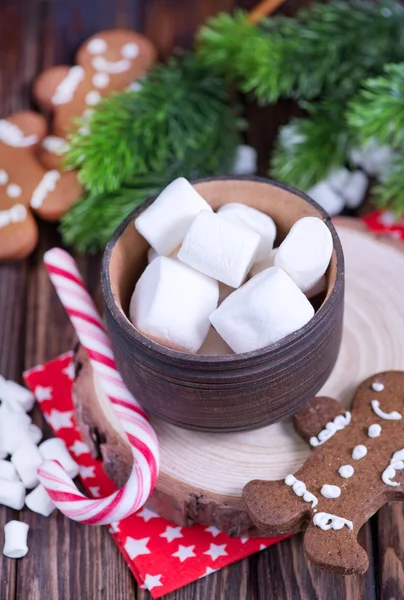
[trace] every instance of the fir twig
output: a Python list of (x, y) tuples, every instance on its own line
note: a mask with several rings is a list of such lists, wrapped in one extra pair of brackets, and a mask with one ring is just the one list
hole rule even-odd
[(355, 98), (350, 105), (347, 117), (348, 122), (363, 145), (375, 138), (379, 144), (387, 144), (395, 148), (404, 147), (404, 63), (399, 64), (386, 65), (384, 74), (376, 78), (366, 80), (363, 85), (363, 89)]
[(399, 218), (404, 215), (404, 174), (403, 170), (404, 158), (404, 151), (396, 154), (393, 161), (386, 174), (374, 189), (376, 202), (380, 208), (390, 208), (395, 214)]

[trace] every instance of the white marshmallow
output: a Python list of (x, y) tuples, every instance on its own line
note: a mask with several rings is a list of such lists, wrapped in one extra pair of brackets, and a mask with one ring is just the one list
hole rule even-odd
[(323, 276), (326, 271), (332, 255), (333, 248), (333, 244), (331, 232), (323, 221), (316, 217), (304, 217), (296, 222), (291, 229), (285, 239), (279, 247), (275, 259), (275, 266), (282, 268), (293, 280), (303, 292), (310, 290), (319, 280)]
[(360, 170), (358, 170), (351, 173), (345, 189), (341, 191), (348, 207), (354, 209), (358, 207), (362, 202), (366, 194), (368, 186), (368, 178), (364, 172)]
[(9, 405), (16, 404), (26, 412), (30, 411), (34, 407), (35, 400), (34, 396), (30, 390), (12, 381), (6, 380), (0, 375), (0, 399), (5, 400)]
[(272, 218), (255, 208), (238, 203), (230, 203), (222, 206), (217, 212), (220, 216), (240, 225), (245, 225), (260, 235), (260, 242), (253, 262), (260, 262), (266, 259), (272, 250), (276, 235), (276, 226)]
[(260, 241), (260, 236), (245, 225), (234, 223), (211, 211), (202, 211), (194, 221), (186, 236), (178, 254), (178, 259), (197, 270), (234, 288), (239, 287), (246, 277), (254, 260)]
[(344, 209), (345, 201), (341, 194), (337, 192), (333, 189), (328, 181), (324, 180), (319, 182), (307, 191), (307, 195), (310, 197), (327, 211), (331, 216), (339, 214)]
[(391, 164), (394, 157), (394, 153), (388, 145), (380, 146), (374, 138), (371, 141), (361, 148), (353, 148), (350, 153), (350, 158), (353, 163), (363, 168), (369, 176), (381, 177), (387, 170)]
[(338, 193), (343, 195), (344, 190), (348, 183), (351, 175), (350, 171), (344, 167), (340, 167), (342, 168), (332, 170), (326, 180), (330, 185), (333, 190)]
[(150, 246), (150, 247), (148, 250), (147, 256), (148, 260), (148, 264), (150, 264), (154, 259), (158, 258), (159, 255), (154, 248)]
[(210, 326), (209, 315), (217, 306), (219, 294), (218, 282), (192, 269), (179, 261), (164, 257), (160, 257), (152, 262), (144, 271), (137, 283), (130, 304), (130, 318), (135, 327), (147, 336), (160, 344), (185, 352), (196, 353), (206, 337)]
[(220, 336), (216, 330), (211, 326), (209, 330), (208, 334), (204, 342), (199, 350), (197, 354), (202, 355), (219, 356), (229, 354), (233, 354), (232, 350)]
[(58, 438), (52, 438), (42, 442), (38, 448), (41, 456), (43, 460), (55, 460), (59, 462), (71, 478), (75, 478), (79, 472), (79, 466), (71, 456), (64, 441)]
[(50, 516), (56, 507), (43, 486), (40, 483), (35, 489), (26, 496), (25, 501), (26, 506), (31, 510), (46, 517)]
[(210, 317), (211, 322), (220, 335), (236, 353), (248, 352), (262, 348), (271, 344), (296, 331), (305, 325), (314, 316), (314, 310), (310, 303), (293, 281), (281, 268), (272, 267), (255, 276), (239, 289), (232, 293)]
[(253, 264), (253, 265), (249, 274), (251, 279), (251, 277), (253, 277), (258, 274), (264, 270), (273, 266), (274, 266), (275, 257), (277, 252), (277, 248), (274, 248), (266, 259), (260, 262)]
[(41, 440), (42, 440), (43, 434), (42, 430), (36, 425), (32, 423), (29, 427), (29, 437), (30, 441), (34, 443), (36, 445), (38, 445)]
[(208, 203), (199, 195), (191, 184), (185, 178), (180, 177), (167, 186), (156, 199), (135, 221), (135, 227), (140, 233), (156, 251), (160, 255), (168, 255), (180, 245), (193, 221), (202, 210), (212, 210)]
[(31, 424), (31, 420), (29, 416), (23, 412), (14, 412), (6, 410), (2, 415), (0, 421), (0, 448), (8, 454), (12, 454), (29, 439), (29, 429)]
[(39, 467), (43, 461), (40, 453), (36, 445), (31, 442), (27, 442), (19, 448), (11, 457), (11, 461), (24, 485), (27, 488), (33, 488), (38, 485), (39, 481), (37, 473)]
[(257, 151), (252, 147), (248, 145), (239, 145), (236, 150), (236, 154), (231, 173), (234, 175), (248, 175), (255, 174), (257, 170)]
[(4, 460), (0, 460), (0, 487), (1, 485), (1, 480), (12, 481), (19, 481), (19, 478), (14, 466), (11, 462)]
[(308, 299), (312, 298), (317, 295), (326, 291), (327, 285), (327, 279), (326, 275), (323, 275), (313, 287), (308, 290), (305, 294)]
[(0, 481), (0, 505), (4, 505), (8, 507), (12, 508), (16, 510), (20, 510), (24, 507), (25, 493), (25, 487), (21, 481)]
[(28, 524), (18, 521), (12, 520), (7, 523), (4, 527), (4, 542), (3, 555), (9, 558), (13, 558), (15, 559), (24, 557), (28, 553), (27, 541), (29, 526)]

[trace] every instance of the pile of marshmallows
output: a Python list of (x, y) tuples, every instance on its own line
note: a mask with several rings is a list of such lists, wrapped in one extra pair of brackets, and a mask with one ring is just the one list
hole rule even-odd
[[(0, 504), (16, 510), (21, 510), (25, 504), (29, 509), (46, 517), (50, 515), (56, 508), (43, 486), (39, 482), (37, 472), (39, 467), (44, 460), (55, 459), (64, 467), (71, 477), (76, 477), (80, 468), (70, 455), (63, 441), (55, 438), (44, 441), (38, 446), (42, 438), (42, 430), (33, 423), (31, 419), (26, 413), (33, 408), (35, 400), (33, 394), (25, 388), (12, 381), (7, 381), (0, 375)], [(13, 520), (7, 523), (4, 528), (4, 544), (3, 555), (12, 558), (21, 558), (28, 552), (27, 539), (29, 526), (25, 523)], [(32, 490), (26, 496), (26, 488)]]
[(213, 324), (214, 332), (236, 353), (253, 351), (267, 346), (300, 329), (314, 316), (314, 309), (308, 298), (325, 289), (325, 275), (333, 250), (332, 236), (324, 221), (315, 217), (305, 217), (295, 223), (279, 248), (273, 249), (276, 233), (276, 224), (268, 215), (246, 205), (235, 203), (223, 205), (216, 213), (185, 178), (179, 178), (166, 187), (158, 197), (135, 221), (135, 227), (151, 246), (148, 265), (137, 282), (130, 304), (130, 318), (135, 327), (152, 340), (176, 350), (196, 354), (203, 346)]

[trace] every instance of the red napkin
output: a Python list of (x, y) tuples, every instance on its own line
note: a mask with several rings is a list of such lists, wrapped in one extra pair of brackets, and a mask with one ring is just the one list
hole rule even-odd
[[(143, 507), (137, 514), (110, 526), (109, 530), (128, 564), (139, 585), (149, 590), (154, 598), (158, 598), (187, 584), (267, 547), (285, 538), (232, 538), (215, 528), (196, 525), (191, 528), (180, 527), (160, 517), (148, 509)], [(80, 477), (89, 494), (93, 497), (101, 497), (109, 494), (116, 489), (114, 484), (105, 474), (102, 468), (102, 462), (93, 459), (86, 444), (82, 440), (75, 422), (72, 398), (72, 382), (74, 375), (71, 351), (43, 365), (38, 366), (26, 372), (24, 378), (27, 385), (33, 392), (49, 425), (57, 436), (65, 441), (72, 455), (80, 466)]]
[(394, 214), (389, 211), (377, 211), (363, 217), (363, 220), (370, 229), (376, 233), (389, 235), (395, 239), (404, 240), (404, 217), (397, 220)]

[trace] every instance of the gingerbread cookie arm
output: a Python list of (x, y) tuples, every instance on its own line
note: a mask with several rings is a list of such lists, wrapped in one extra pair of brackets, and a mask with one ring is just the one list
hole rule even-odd
[(33, 92), (36, 101), (42, 110), (53, 110), (55, 103), (55, 94), (59, 86), (66, 78), (70, 71), (71, 67), (63, 65), (59, 65), (48, 69), (39, 75), (34, 83)]
[(6, 210), (0, 210), (0, 262), (6, 261), (23, 259), (33, 251), (38, 241), (38, 230), (36, 222), (31, 213), (27, 210), (25, 206), (18, 204), (11, 208)]
[(306, 502), (294, 492), (288, 486), (284, 481), (271, 481), (253, 480), (244, 487), (242, 495), (243, 500), (251, 519), (263, 535), (271, 536), (289, 534), (297, 532), (301, 530), (305, 522), (309, 521), (313, 517), (312, 505), (316, 500), (313, 502), (306, 497)]
[(313, 446), (321, 445), (321, 439), (317, 443), (314, 441), (321, 432), (328, 429), (330, 434), (333, 427), (329, 424), (333, 423), (336, 417), (345, 417), (346, 412), (337, 400), (327, 397), (315, 397), (294, 415), (294, 426), (297, 432), (302, 438), (306, 442)]
[(79, 199), (83, 192), (83, 187), (78, 183), (77, 171), (72, 171), (61, 174), (57, 170), (53, 170), (46, 173), (35, 191), (31, 201), (31, 207), (42, 219), (50, 221), (56, 221)]
[(5, 119), (0, 120), (0, 141), (10, 147), (30, 151), (37, 146), (45, 136), (47, 131), (47, 127), (45, 119), (40, 115), (32, 111), (21, 111), (10, 116)]
[[(310, 561), (320, 568), (325, 569), (345, 575), (354, 574), (360, 575), (367, 571), (369, 563), (367, 553), (358, 543), (355, 531), (350, 528), (351, 522), (343, 519), (338, 521), (338, 517), (324, 513), (317, 513), (316, 516), (318, 523), (322, 523), (324, 527), (330, 527), (325, 530), (311, 522), (304, 534), (304, 550), (306, 555)], [(342, 527), (337, 530), (332, 528), (333, 526)]]

